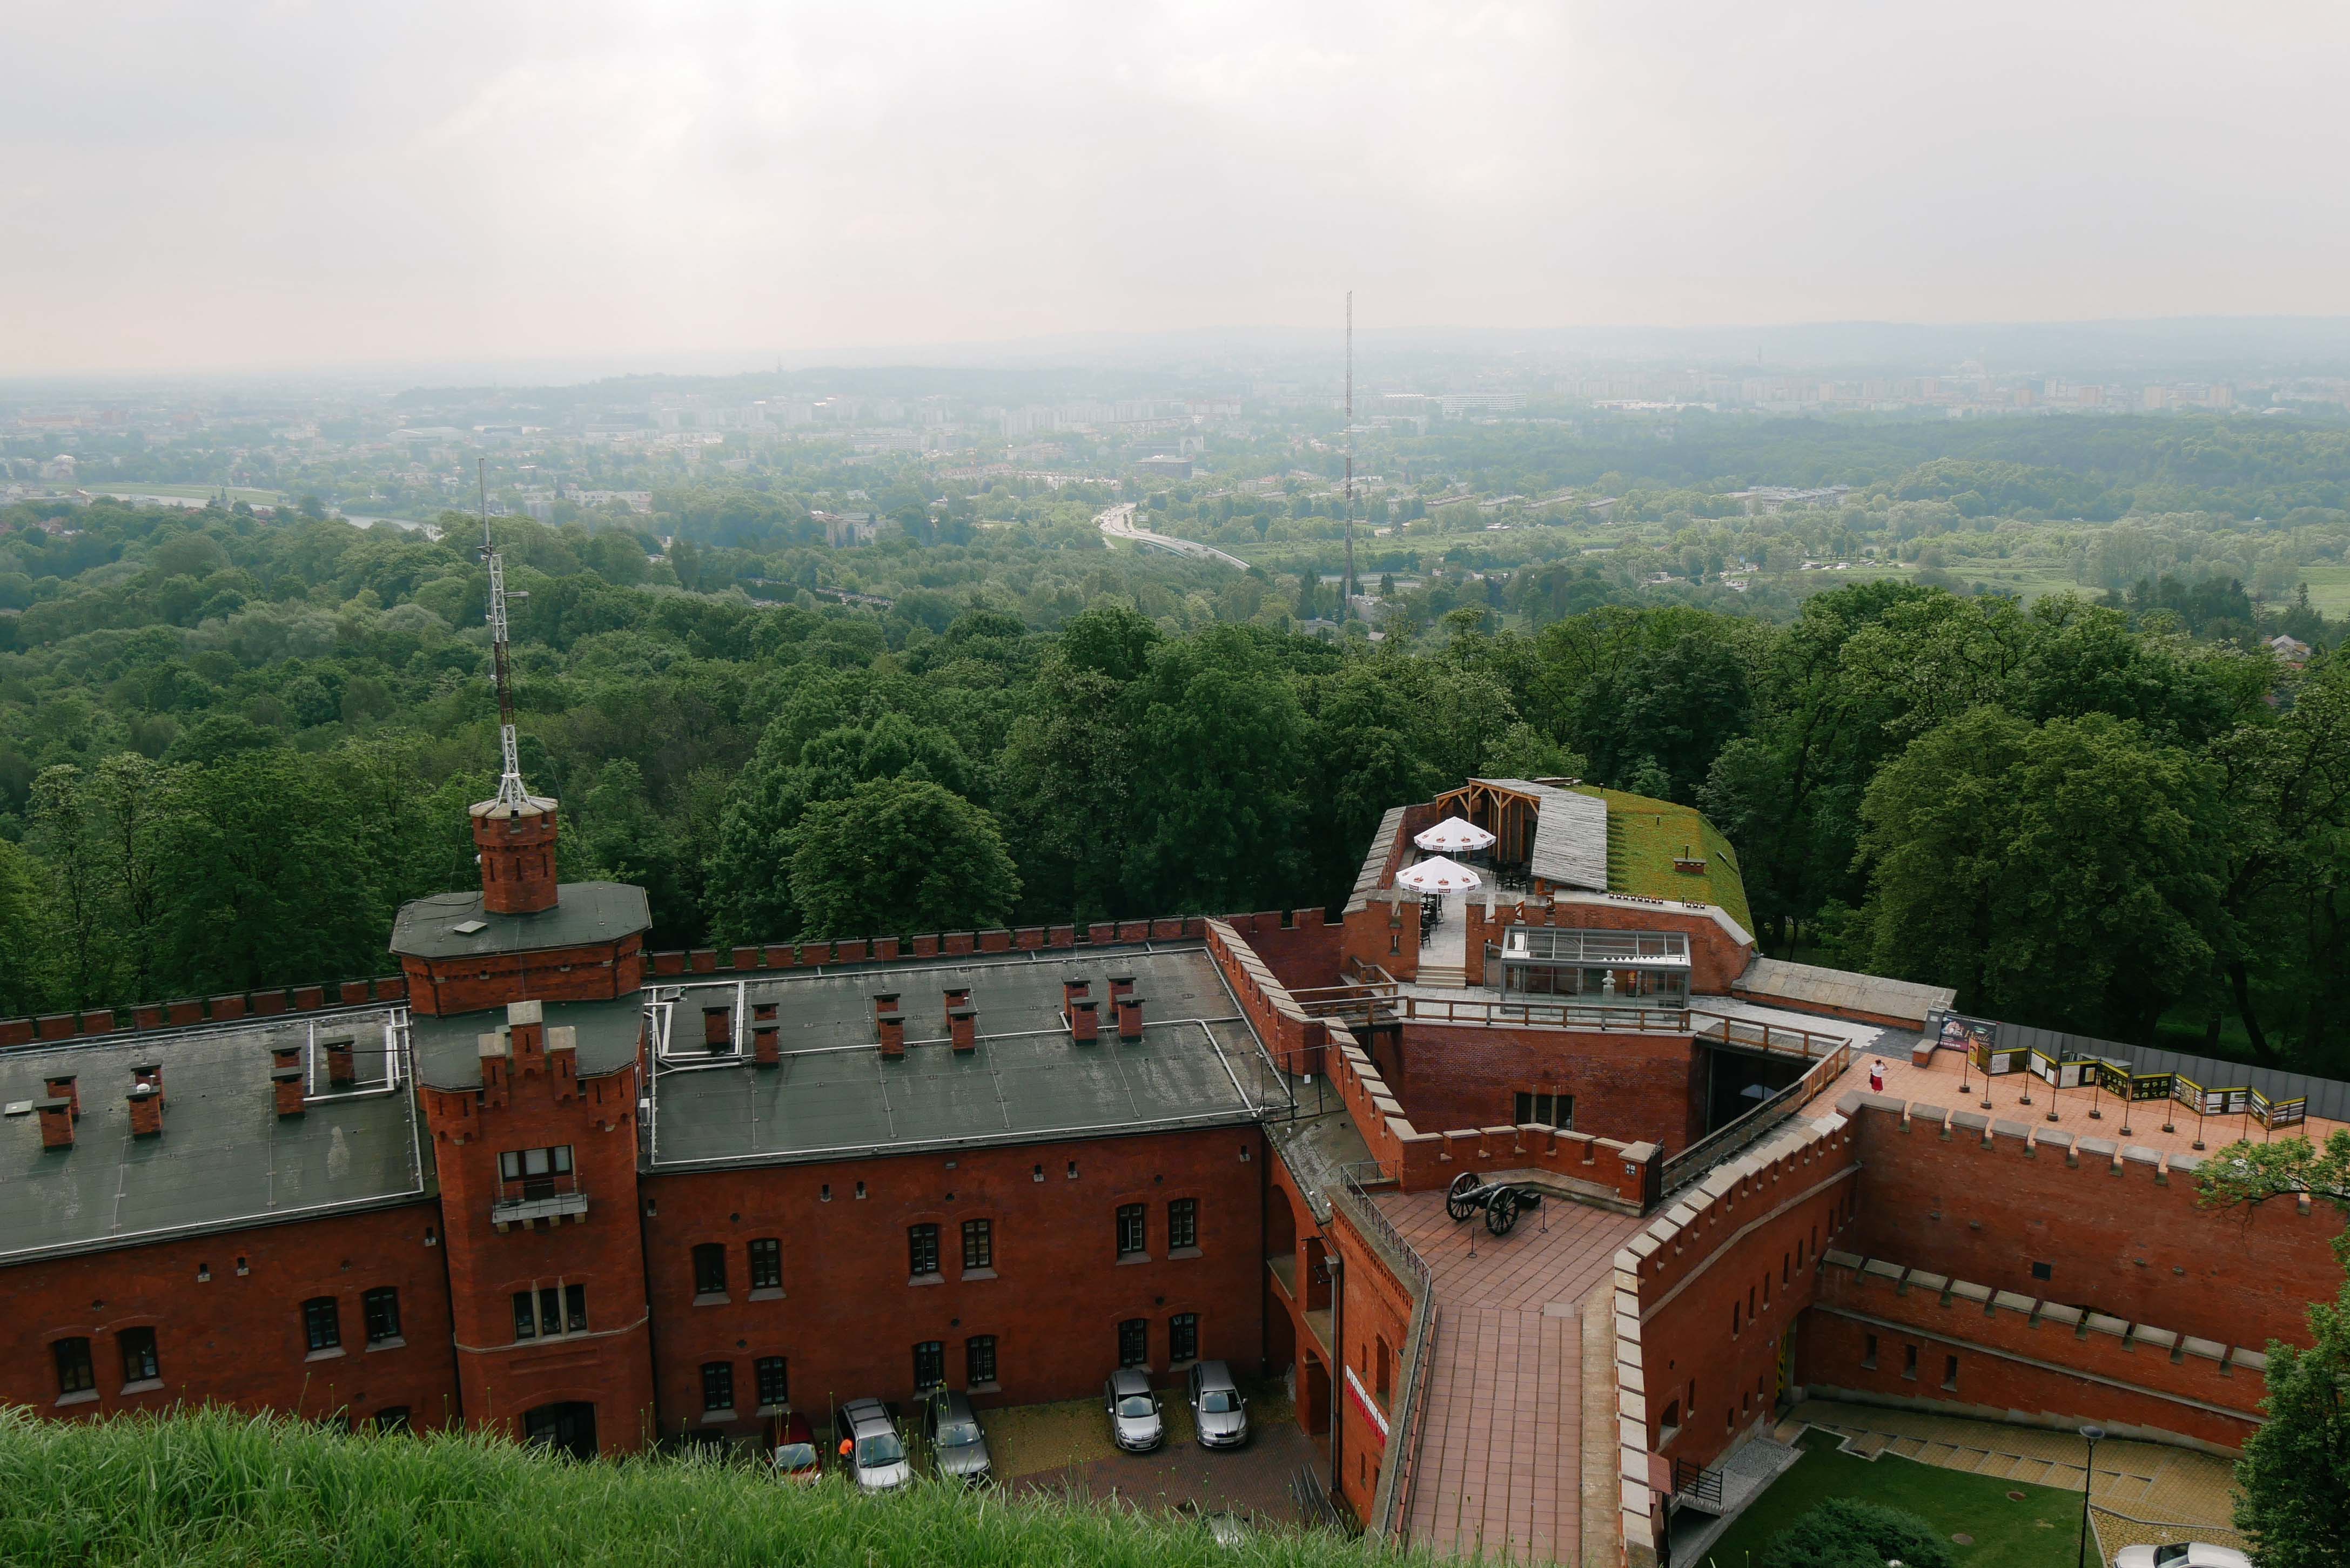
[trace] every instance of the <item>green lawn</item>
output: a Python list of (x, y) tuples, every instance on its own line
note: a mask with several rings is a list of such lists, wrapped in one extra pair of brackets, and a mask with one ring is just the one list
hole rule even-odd
[[(1804, 1457), (1747, 1509), (1707, 1555), (1715, 1568), (1749, 1568), (1772, 1539), (1823, 1500), (1847, 1497), (1906, 1510), (1926, 1519), (1943, 1535), (1971, 1534), (1974, 1544), (1952, 1548), (1961, 1568), (2073, 1568), (2078, 1548), (2081, 1497), (2067, 1490), (2021, 1484), (1947, 1469), (1889, 1455), (1872, 1461), (1838, 1451), (1836, 1436), (1813, 1429), (1804, 1435)], [(2092, 1541), (2087, 1561), (2101, 1562)], [(2011, 1490), (2024, 1493), (2022, 1502), (2010, 1500)]]
[(2350, 616), (2350, 566), (2309, 566), (2302, 568), (2301, 580), (2307, 585), (2312, 607), (2330, 617)]

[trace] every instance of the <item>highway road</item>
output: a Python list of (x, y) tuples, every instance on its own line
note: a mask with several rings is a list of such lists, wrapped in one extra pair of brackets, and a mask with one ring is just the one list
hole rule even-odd
[(1198, 542), (1167, 535), (1137, 527), (1134, 520), (1137, 508), (1134, 504), (1122, 504), (1097, 514), (1094, 522), (1105, 535), (1191, 557), (1213, 560), (1238, 570), (1248, 570), (1248, 563), (1234, 556)]

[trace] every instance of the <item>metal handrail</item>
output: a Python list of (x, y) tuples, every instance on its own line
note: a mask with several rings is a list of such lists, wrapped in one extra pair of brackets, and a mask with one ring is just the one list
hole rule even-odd
[(1396, 1521), (1405, 1513), (1417, 1474), (1425, 1407), (1425, 1388), (1438, 1334), (1440, 1313), (1434, 1290), (1432, 1268), (1378, 1208), (1362, 1184), (1359, 1173), (1367, 1170), (1385, 1178), (1385, 1168), (1374, 1160), (1342, 1166), (1336, 1192), (1346, 1199), (1349, 1215), (1383, 1251), (1390, 1251), (1417, 1285), (1414, 1311), (1407, 1336), (1400, 1397), (1390, 1415), (1390, 1451), (1398, 1459), (1386, 1471), (1365, 1529), (1369, 1534), (1390, 1535), (1396, 1532)]
[(1754, 1143), (1814, 1099), (1839, 1078), (1850, 1064), (1854, 1047), (1847, 1042), (1820, 1059), (1797, 1080), (1741, 1116), (1664, 1160), (1660, 1193), (1668, 1197), (1703, 1176), (1706, 1172)]

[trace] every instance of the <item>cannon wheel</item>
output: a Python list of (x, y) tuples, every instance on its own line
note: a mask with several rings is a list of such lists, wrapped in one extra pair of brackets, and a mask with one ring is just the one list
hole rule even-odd
[(1515, 1189), (1504, 1187), (1494, 1191), (1486, 1207), (1485, 1221), (1490, 1232), (1497, 1237), (1505, 1235), (1513, 1228), (1519, 1214), (1519, 1195)]
[(1445, 1203), (1448, 1216), (1456, 1222), (1468, 1219), (1480, 1206), (1474, 1197), (1481, 1186), (1479, 1176), (1472, 1172), (1463, 1172), (1455, 1179), (1447, 1190)]

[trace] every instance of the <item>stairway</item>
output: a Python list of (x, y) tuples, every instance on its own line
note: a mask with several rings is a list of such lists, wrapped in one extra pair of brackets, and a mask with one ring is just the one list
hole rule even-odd
[(1440, 965), (1423, 962), (1417, 971), (1416, 983), (1429, 987), (1461, 989), (1466, 987), (1465, 970), (1462, 965)]

